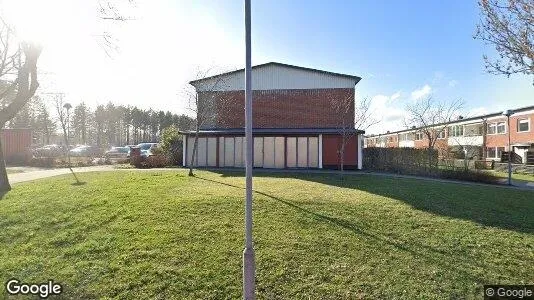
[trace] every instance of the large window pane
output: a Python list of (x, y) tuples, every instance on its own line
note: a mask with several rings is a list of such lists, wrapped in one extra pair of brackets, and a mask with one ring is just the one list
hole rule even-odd
[(298, 156), (297, 161), (297, 166), (303, 168), (307, 167), (308, 166), (307, 153), (308, 152), (307, 147), (307, 137), (298, 137), (297, 142), (297, 148), (298, 146), (297, 152)]
[(318, 148), (318, 137), (310, 137), (308, 140), (308, 155), (309, 167), (312, 168), (317, 168), (318, 166), (318, 157), (319, 153)]
[(278, 168), (284, 168), (285, 166), (285, 149), (284, 145), (285, 139), (284, 137), (276, 137), (275, 140), (275, 167)]
[(244, 137), (235, 137), (235, 144), (234, 148), (235, 152), (235, 166), (238, 167), (243, 167), (244, 165), (245, 154), (244, 149)]
[(297, 151), (296, 153), (297, 147), (297, 138), (295, 137), (288, 137), (287, 140), (287, 166), (288, 168), (292, 168), (297, 167), (297, 159), (296, 161), (297, 155)]
[(255, 137), (254, 140), (254, 167), (263, 167), (263, 138), (261, 137)]
[(197, 166), (206, 166), (207, 160), (207, 151), (206, 147), (207, 139), (205, 138), (200, 138), (199, 136), (198, 140), (197, 153)]
[(263, 167), (266, 168), (274, 168), (275, 166), (275, 159), (274, 161), (275, 155), (275, 150), (274, 137), (264, 137), (264, 144), (263, 142), (264, 148), (264, 152)]
[(224, 161), (225, 167), (231, 167), (235, 166), (234, 155), (235, 154), (234, 149), (234, 138), (232, 137), (227, 137), (225, 138), (224, 157)]
[(211, 137), (212, 138), (207, 138), (207, 149), (208, 153), (207, 158), (207, 165), (210, 166), (216, 166), (216, 161), (217, 145), (216, 140), (217, 142), (217, 138)]

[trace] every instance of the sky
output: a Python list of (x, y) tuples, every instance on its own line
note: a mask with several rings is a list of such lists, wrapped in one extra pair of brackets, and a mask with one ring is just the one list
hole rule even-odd
[[(371, 110), (380, 123), (368, 129), (368, 134), (402, 129), (406, 105), (430, 96), (439, 101), (452, 101), (460, 99), (465, 103), (462, 115), (471, 116), (534, 104), (533, 78), (520, 75), (508, 77), (487, 74), (484, 69), (483, 54), (496, 57), (493, 47), (472, 38), (480, 18), (476, 1), (462, 0), (440, 1), (381, 1), (377, 0), (343, 1), (296, 1), (252, 0), (252, 65), (273, 61), (359, 76), (363, 78), (356, 86), (356, 98), (371, 98)], [(244, 67), (244, 30), (243, 1), (228, 1), (134, 0), (132, 4), (124, 0), (114, 2), (130, 20), (117, 22), (99, 20), (96, 10), (97, 0), (0, 0), (4, 14), (17, 24), (20, 34), (41, 41), (44, 47), (39, 66), (41, 74), (40, 94), (61, 93), (74, 105), (83, 101), (92, 106), (109, 102), (190, 114), (185, 90), (199, 71), (208, 69), (213, 73)], [(115, 50), (101, 46), (103, 32), (110, 32)], [(27, 5), (38, 5), (33, 14), (27, 15)]]

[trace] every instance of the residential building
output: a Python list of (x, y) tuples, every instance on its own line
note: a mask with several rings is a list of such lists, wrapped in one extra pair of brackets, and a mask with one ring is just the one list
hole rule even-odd
[[(361, 169), (362, 163), (363, 131), (354, 129), (354, 103), (355, 85), (360, 81), (360, 77), (272, 62), (252, 67), (254, 167), (263, 168), (339, 168), (341, 160), (340, 153), (341, 145), (345, 143), (344, 167), (350, 169)], [(244, 111), (245, 97), (244, 89), (245, 79), (244, 69), (234, 71), (189, 82), (195, 87), (200, 104), (210, 117), (201, 127), (199, 133), (198, 152), (192, 165), (202, 167), (244, 167), (245, 163)], [(184, 144), (184, 166), (190, 166), (193, 152), (195, 131), (182, 132), (186, 136)], [(340, 114), (336, 109), (338, 104), (348, 100), (347, 110)]]
[[(502, 152), (511, 150), (521, 162), (526, 162), (527, 151), (534, 152), (534, 109), (533, 105), (512, 110), (514, 114), (510, 115), (510, 128), (508, 128), (507, 117), (500, 112), (467, 118), (459, 118), (447, 124), (435, 124), (436, 143), (434, 148), (441, 150), (442, 154), (446, 151), (463, 151), (469, 149), (477, 149), (480, 153), (476, 155), (479, 159), (500, 160)], [(424, 148), (428, 147), (428, 140), (420, 128), (412, 128), (378, 135), (365, 136), (364, 147), (407, 147)], [(511, 148), (508, 143), (508, 133), (510, 131)], [(445, 127), (445, 130), (437, 130)]]

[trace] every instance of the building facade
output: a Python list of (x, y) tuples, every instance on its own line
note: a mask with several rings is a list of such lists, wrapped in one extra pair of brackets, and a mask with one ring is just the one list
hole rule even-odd
[[(253, 111), (254, 167), (262, 168), (338, 168), (341, 161), (340, 153), (341, 145), (345, 146), (344, 164), (346, 168), (357, 169), (361, 168), (361, 156), (363, 144), (363, 131), (354, 130), (354, 104), (355, 86), (359, 81), (360, 77), (277, 63), (269, 63), (252, 67)], [(189, 82), (195, 87), (199, 103), (199, 114), (202, 118), (197, 149), (197, 154), (192, 163), (195, 131), (184, 132), (184, 166), (194, 165), (200, 167), (245, 167), (244, 108), (245, 103), (244, 82), (244, 70), (238, 70)], [(340, 103), (348, 104), (340, 114)]]
[[(435, 148), (442, 152), (460, 150), (478, 151), (476, 158), (497, 161), (501, 159), (502, 152), (511, 150), (517, 161), (526, 163), (528, 151), (534, 152), (534, 131), (533, 127), (534, 117), (534, 106), (530, 106), (512, 110), (513, 114), (510, 117), (510, 126), (508, 126), (508, 118), (501, 113), (496, 113), (468, 118), (463, 118), (450, 122), (445, 126), (437, 123), (435, 128), (441, 129), (435, 131), (436, 141)], [(418, 127), (409, 129), (366, 137), (364, 141), (365, 147), (405, 147), (424, 148), (428, 147), (428, 140)], [(508, 133), (510, 133), (510, 145), (508, 141)]]

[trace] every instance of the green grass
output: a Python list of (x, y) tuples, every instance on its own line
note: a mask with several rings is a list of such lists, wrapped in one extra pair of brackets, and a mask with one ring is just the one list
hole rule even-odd
[[(529, 174), (513, 173), (512, 174), (512, 179), (519, 180), (530, 181), (534, 181), (534, 175)], [(495, 175), (496, 176), (504, 178), (508, 178), (508, 173), (504, 172), (492, 171), (490, 171), (490, 173)]]
[[(335, 175), (258, 174), (254, 182), (254, 231), (257, 268), (257, 292), (260, 299), (435, 299), (482, 298), (482, 284), (534, 284), (534, 193), (496, 187), (474, 186), (409, 179), (386, 178), (367, 175), (349, 176), (342, 180)], [(77, 299), (110, 298), (133, 299), (235, 299), (241, 297), (241, 258), (243, 245), (244, 183), (241, 173), (220, 174), (203, 171), (195, 178), (187, 177), (184, 170), (139, 172), (122, 170), (98, 173), (79, 173), (84, 185), (72, 185), (72, 176), (64, 176), (16, 185), (0, 202), (0, 295), (5, 295), (3, 283), (13, 277), (28, 282), (41, 282), (50, 279), (64, 283), (65, 292), (61, 298)]]

